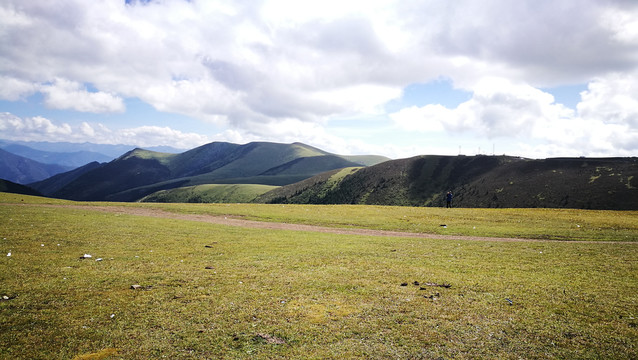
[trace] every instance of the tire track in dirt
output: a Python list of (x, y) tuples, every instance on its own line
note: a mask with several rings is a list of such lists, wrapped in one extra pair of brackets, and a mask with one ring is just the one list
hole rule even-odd
[[(568, 240), (556, 240), (521, 238), (486, 237), (434, 234), (355, 228), (351, 229), (289, 223), (269, 222), (249, 220), (226, 216), (193, 214), (184, 214), (149, 208), (116, 206), (82, 205), (40, 204), (23, 204), (19, 206), (34, 206), (85, 210), (128, 215), (201, 222), (222, 225), (248, 228), (272, 230), (284, 230), (329, 233), (343, 235), (376, 236), (391, 237), (405, 237), (429, 239), (436, 239), (462, 241), (524, 242), (584, 243), (593, 244), (638, 244), (638, 242), (616, 241), (590, 241)], [(6, 205), (16, 205), (14, 204), (2, 204)]]

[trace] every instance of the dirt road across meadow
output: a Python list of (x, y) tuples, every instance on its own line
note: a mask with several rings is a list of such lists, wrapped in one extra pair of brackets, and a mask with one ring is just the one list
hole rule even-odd
[(484, 237), (429, 234), (355, 228), (339, 228), (289, 223), (268, 222), (248, 220), (235, 217), (197, 214), (181, 214), (158, 209), (136, 207), (80, 205), (24, 204), (24, 206), (39, 206), (57, 208), (63, 208), (103, 212), (127, 215), (139, 216), (201, 222), (221, 225), (260, 229), (314, 232), (328, 233), (346, 235), (397, 237), (408, 237), (430, 239), (437, 239), (463, 241), (529, 242), (557, 242), (609, 244), (613, 243), (622, 244), (638, 244), (638, 242), (606, 241), (568, 241), (537, 239)]

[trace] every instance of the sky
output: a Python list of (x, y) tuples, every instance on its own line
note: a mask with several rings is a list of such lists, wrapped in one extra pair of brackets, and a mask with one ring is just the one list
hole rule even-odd
[(254, 141), (300, 142), (339, 154), (377, 154), (396, 159), (427, 154), (454, 155), (503, 154), (533, 158), (592, 156), (638, 156), (638, 0), (482, 0), (324, 0), (320, 1), (272, 0), (236, 1), (214, 0), (74, 0), (44, 1), (0, 0), (0, 140), (86, 142), (135, 145), (145, 147), (164, 145), (188, 149), (218, 140), (242, 144)]

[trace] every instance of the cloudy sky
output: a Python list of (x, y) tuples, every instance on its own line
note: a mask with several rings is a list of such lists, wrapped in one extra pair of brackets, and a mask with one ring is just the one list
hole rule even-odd
[(301, 142), (340, 154), (377, 154), (398, 158), (422, 154), (504, 154), (538, 158), (561, 156), (638, 156), (638, 0), (482, 0), (387, 0), (266, 0), (244, 1), (206, 0), (74, 0), (44, 1), (0, 0), (0, 139), (17, 140), (88, 142), (190, 148), (214, 141), (244, 143), (252, 141)]

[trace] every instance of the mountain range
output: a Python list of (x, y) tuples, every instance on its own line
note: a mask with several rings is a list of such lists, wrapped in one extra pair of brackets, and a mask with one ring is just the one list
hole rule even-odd
[[(507, 156), (449, 156), (427, 155), (395, 160), (379, 156), (351, 156), (337, 155), (300, 143), (287, 144), (256, 142), (241, 145), (222, 142), (215, 142), (182, 152), (161, 152), (135, 148), (108, 162), (93, 161), (68, 171), (62, 171), (38, 181), (28, 183), (29, 187), (45, 196), (75, 200), (181, 202), (239, 202), (317, 204), (359, 204), (425, 206), (443, 206), (445, 193), (450, 190), (454, 195), (453, 207), (532, 207), (598, 209), (638, 209), (638, 158), (573, 158), (531, 159)], [(0, 164), (12, 158), (14, 169), (33, 160), (0, 151)], [(17, 182), (5, 177), (10, 173), (1, 168), (0, 178)]]
[(56, 164), (46, 164), (0, 149), (0, 178), (16, 183), (25, 184), (45, 179), (57, 174), (71, 170), (72, 167)]
[(253, 201), (265, 203), (395, 205), (420, 206), (445, 206), (445, 196), (448, 191), (453, 192), (453, 206), (481, 208), (507, 207), (512, 208), (566, 208), (634, 210), (638, 209), (638, 158), (557, 158), (537, 160), (505, 156), (440, 156), (430, 155), (389, 161), (369, 167), (344, 169), (328, 172), (297, 183), (275, 189), (259, 196)]
[[(107, 162), (113, 160), (125, 152), (132, 150), (136, 146), (86, 143), (14, 141), (0, 139), (0, 178), (21, 184), (27, 184), (46, 179), (54, 175), (80, 167), (92, 162)], [(148, 148), (148, 150), (176, 153), (185, 151), (166, 146)]]
[(69, 173), (61, 174), (29, 185), (47, 196), (76, 200), (113, 201), (135, 201), (156, 191), (205, 184), (256, 184), (278, 186), (294, 183), (326, 171), (351, 166), (369, 166), (389, 159), (379, 156), (344, 156), (332, 154), (300, 143), (286, 144), (255, 142), (243, 145), (221, 142), (214, 142), (188, 151), (176, 154), (137, 149), (128, 152), (113, 161), (104, 164), (90, 163)]

